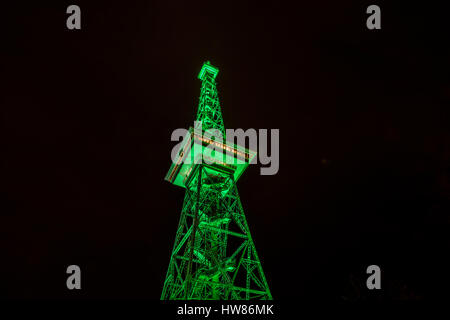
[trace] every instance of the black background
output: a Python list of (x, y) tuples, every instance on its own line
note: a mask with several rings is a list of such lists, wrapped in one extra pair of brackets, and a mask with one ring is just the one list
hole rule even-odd
[[(280, 128), (280, 171), (274, 176), (260, 176), (258, 166), (251, 166), (239, 181), (239, 191), (251, 230), (273, 297), (279, 301), (301, 298), (320, 301), (373, 300), (432, 300), (443, 297), (448, 277), (450, 190), (450, 100), (448, 20), (443, 6), (421, 2), (345, 1), (248, 2), (214, 1), (41, 1), (2, 8), (1, 17), (1, 55), (2, 157), (0, 239), (0, 298), (124, 298), (159, 299), (170, 255), (185, 191), (162, 180), (170, 165), (171, 133), (175, 128), (188, 128), (194, 119), (201, 85), (196, 75), (206, 59), (220, 69), (217, 81), (226, 128)], [(378, 264), (382, 271), (382, 290), (370, 293), (365, 286), (367, 265)], [(66, 268), (73, 263), (82, 269), (82, 291), (69, 291), (66, 287)], [(72, 3), (81, 6), (82, 30), (66, 29), (66, 7)], [(378, 3), (382, 13), (382, 30), (366, 29), (366, 7)]]

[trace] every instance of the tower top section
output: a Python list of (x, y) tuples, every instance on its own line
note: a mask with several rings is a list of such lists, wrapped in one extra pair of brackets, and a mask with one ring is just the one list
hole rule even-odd
[(219, 69), (215, 67), (207, 60), (203, 65), (197, 77), (202, 81), (202, 83), (196, 120), (199, 124), (201, 121), (202, 130), (216, 129), (220, 131), (225, 138), (225, 132), (222, 114), (218, 96), (217, 87), (215, 79), (219, 71)]
[(199, 73), (198, 78), (199, 79), (203, 81), (206, 76), (208, 75), (214, 80), (216, 77), (219, 71), (219, 69), (211, 65), (209, 61), (206, 61), (203, 65)]

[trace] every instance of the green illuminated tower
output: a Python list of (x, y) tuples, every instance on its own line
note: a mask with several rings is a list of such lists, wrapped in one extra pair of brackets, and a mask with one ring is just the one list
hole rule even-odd
[[(186, 192), (179, 223), (167, 273), (160, 300), (192, 300), (247, 300), (254, 299), (271, 300), (272, 296), (253, 242), (236, 186), (236, 182), (247, 166), (256, 155), (254, 151), (232, 144), (223, 144), (223, 139), (217, 139), (219, 135), (225, 136), (223, 120), (215, 80), (219, 70), (206, 61), (197, 77), (202, 81), (202, 85), (195, 128), (190, 128), (166, 176), (166, 180), (176, 185), (186, 188)], [(207, 146), (213, 146), (221, 152), (211, 153)], [(195, 161), (207, 157), (210, 161)]]

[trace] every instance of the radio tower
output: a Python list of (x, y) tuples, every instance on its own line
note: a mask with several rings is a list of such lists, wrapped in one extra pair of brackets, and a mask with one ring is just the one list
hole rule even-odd
[[(186, 192), (170, 261), (160, 300), (247, 300), (254, 299), (271, 300), (272, 296), (253, 242), (236, 186), (236, 182), (250, 162), (257, 155), (254, 151), (232, 144), (223, 145), (223, 139), (215, 139), (220, 136), (225, 137), (224, 127), (215, 79), (219, 70), (207, 61), (203, 66), (198, 76), (202, 83), (195, 128), (191, 128), (182, 143), (177, 157), (173, 162), (166, 176), (166, 180), (176, 185), (186, 188)], [(215, 145), (215, 152), (207, 148)], [(198, 161), (203, 158), (210, 161)]]

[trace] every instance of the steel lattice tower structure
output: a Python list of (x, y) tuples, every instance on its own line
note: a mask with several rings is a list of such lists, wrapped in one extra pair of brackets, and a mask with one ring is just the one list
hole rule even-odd
[[(215, 79), (219, 70), (206, 61), (198, 76), (202, 83), (195, 128), (191, 128), (185, 143), (181, 145), (178, 157), (172, 164), (166, 177), (169, 182), (186, 188), (186, 192), (170, 261), (160, 300), (192, 299), (205, 300), (245, 300), (256, 299), (271, 300), (272, 296), (265, 277), (244, 213), (236, 185), (237, 180), (256, 153), (238, 146), (223, 147), (227, 154), (244, 160), (233, 165), (225, 164), (223, 155), (208, 164), (193, 161), (189, 166), (180, 162), (187, 157), (205, 156), (204, 146), (216, 141), (213, 137), (206, 134), (207, 130), (215, 130), (225, 138), (224, 127)], [(201, 148), (197, 155), (192, 152), (195, 144)]]

